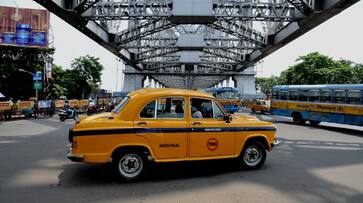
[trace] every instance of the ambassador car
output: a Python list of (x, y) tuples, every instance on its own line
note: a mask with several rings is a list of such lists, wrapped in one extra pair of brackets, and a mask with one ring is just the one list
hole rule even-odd
[(259, 121), (255, 117), (231, 115), (227, 114), (214, 97), (206, 93), (193, 90), (171, 89), (167, 88), (159, 89), (148, 88), (131, 92), (112, 112), (81, 118), (69, 132), (70, 147), (68, 157), (71, 161), (100, 164), (111, 162), (116, 173), (123, 180), (132, 181), (141, 177), (147, 171), (148, 165), (152, 162), (165, 162), (190, 161), (235, 158), (241, 167), (248, 169), (258, 169), (264, 164), (266, 157), (266, 151), (271, 151), (275, 143), (275, 126), (268, 122)]

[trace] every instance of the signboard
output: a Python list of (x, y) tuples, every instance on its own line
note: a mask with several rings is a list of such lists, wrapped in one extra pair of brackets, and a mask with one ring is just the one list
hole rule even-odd
[(41, 90), (42, 88), (42, 83), (37, 81), (35, 81), (33, 86), (35, 90)]
[(79, 100), (78, 104), (81, 108), (82, 107), (88, 106), (89, 102), (87, 99), (82, 99), (84, 100)]
[(78, 100), (69, 100), (68, 103), (69, 101), (69, 106), (72, 107), (77, 107), (78, 105)]
[(19, 101), (18, 108), (19, 110), (28, 109), (29, 109), (33, 108), (34, 102), (32, 101), (21, 101), (20, 103)]
[(56, 100), (55, 103), (55, 107), (58, 108), (63, 108), (65, 103), (65, 101), (63, 100)]
[(10, 103), (8, 102), (0, 102), (0, 111), (3, 110), (10, 110), (11, 108)]
[(37, 72), (33, 74), (33, 81), (41, 81), (42, 79), (42, 73), (41, 72)]
[(14, 7), (8, 7), (0, 6), (0, 45), (13, 46), (40, 47), (48, 47), (48, 35), (50, 14), (48, 10), (34, 9), (18, 9)]

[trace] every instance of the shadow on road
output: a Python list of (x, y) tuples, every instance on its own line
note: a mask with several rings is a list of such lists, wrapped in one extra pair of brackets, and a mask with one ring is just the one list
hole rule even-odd
[[(34, 202), (41, 199), (45, 202), (71, 202), (75, 200), (96, 202), (117, 201), (142, 201), (149, 198), (157, 198), (174, 194), (186, 194), (220, 190), (227, 188), (237, 187), (239, 191), (237, 195), (241, 197), (249, 197), (259, 195), (261, 191), (275, 191), (273, 195), (287, 197), (300, 202), (361, 202), (363, 195), (359, 172), (362, 168), (363, 162), (363, 142), (323, 141), (281, 138), (282, 143), (269, 154), (265, 164), (260, 170), (252, 171), (237, 170), (232, 160), (162, 164), (153, 167), (146, 177), (139, 182), (131, 183), (120, 183), (115, 180), (109, 164), (104, 166), (75, 163), (66, 160), (66, 150), (65, 146), (67, 129), (61, 126), (59, 130), (50, 134), (31, 137), (21, 136), (23, 141), (0, 146), (0, 163), (9, 163), (1, 166), (0, 187), (0, 202), (11, 202), (15, 199), (25, 200)], [(15, 179), (21, 181), (25, 178), (32, 180), (24, 184), (13, 184)], [(343, 181), (339, 182), (335, 181), (336, 173), (345, 175)], [(345, 167), (352, 167), (356, 172), (351, 174), (345, 171)], [(38, 182), (45, 176), (50, 176), (52, 183), (48, 181)], [(333, 129), (323, 127), (324, 131)], [(328, 177), (320, 174), (330, 174)]]

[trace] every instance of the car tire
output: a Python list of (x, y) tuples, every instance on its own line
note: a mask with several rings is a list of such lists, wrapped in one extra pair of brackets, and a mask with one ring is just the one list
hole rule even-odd
[(261, 168), (264, 163), (266, 159), (267, 153), (266, 155), (266, 150), (263, 144), (259, 142), (248, 142), (244, 147), (239, 157), (239, 164), (241, 168), (249, 170), (253, 170)]
[(320, 121), (309, 120), (309, 123), (313, 126), (318, 126), (320, 123)]
[(147, 160), (145, 156), (142, 152), (124, 151), (125, 152), (120, 151), (119, 154), (117, 154), (113, 160), (113, 167), (116, 175), (118, 179), (122, 181), (131, 182), (135, 181), (139, 179), (144, 175), (146, 170), (148, 166)]

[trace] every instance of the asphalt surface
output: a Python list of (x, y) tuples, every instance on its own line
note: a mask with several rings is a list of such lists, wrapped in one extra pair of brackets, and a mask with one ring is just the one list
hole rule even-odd
[(309, 125), (299, 126), (293, 125), (290, 119), (265, 115), (256, 115), (261, 119), (274, 122), (278, 129), (277, 134), (281, 144), (270, 153), (265, 164), (260, 170), (252, 171), (237, 170), (230, 161), (195, 162), (157, 165), (150, 171), (148, 176), (136, 183), (120, 183), (115, 181), (109, 166), (90, 165), (70, 162), (66, 157), (67, 132), (73, 121), (60, 122), (57, 117), (41, 119), (12, 121), (0, 123), (0, 203), (29, 202), (155, 202), (285, 202), (363, 202), (363, 128), (351, 126), (324, 123), (318, 127), (313, 127)]

